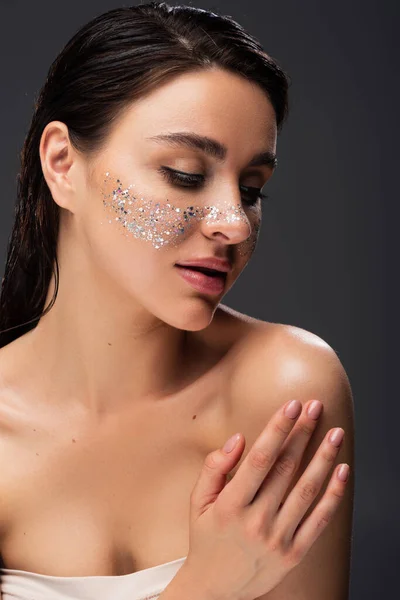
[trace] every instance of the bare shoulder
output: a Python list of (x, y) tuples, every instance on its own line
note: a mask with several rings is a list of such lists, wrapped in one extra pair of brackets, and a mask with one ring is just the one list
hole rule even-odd
[(214, 337), (229, 348), (229, 359), (227, 375), (227, 392), (230, 400), (232, 411), (245, 425), (253, 415), (255, 423), (261, 424), (260, 418), (270, 416), (282, 405), (292, 399), (299, 399), (303, 404), (312, 399), (319, 399), (324, 404), (324, 417), (320, 421), (328, 425), (330, 419), (340, 418), (343, 411), (351, 421), (353, 409), (353, 400), (349, 379), (337, 351), (325, 340), (314, 333), (297, 326), (260, 320), (234, 310), (224, 305), (220, 305), (217, 316), (217, 325), (213, 332), (206, 334)]
[[(240, 399), (244, 396), (262, 400), (267, 395), (287, 394), (301, 401), (310, 394), (323, 393), (338, 385), (349, 387), (349, 382), (346, 372), (337, 352), (329, 343), (316, 334), (297, 326), (266, 321), (249, 316), (224, 305), (220, 305), (216, 314), (216, 327), (211, 331), (206, 331), (210, 344), (217, 340), (229, 348), (230, 362), (230, 371), (229, 376), (231, 397)], [(269, 403), (273, 402), (273, 398), (269, 397)]]
[(291, 325), (254, 320), (246, 333), (238, 341), (234, 350), (231, 378), (231, 397), (241, 404), (244, 397), (256, 403), (260, 402), (263, 407), (268, 406), (274, 409), (287, 400), (296, 398), (303, 403), (312, 398), (317, 398), (323, 402), (329, 410), (330, 403), (345, 402), (352, 404), (351, 388), (347, 374), (336, 350), (326, 341), (319, 336), (307, 330)]
[(287, 402), (294, 399), (299, 400), (304, 406), (314, 399), (320, 400), (323, 405), (323, 411), (314, 434), (313, 440), (305, 454), (305, 461), (310, 460), (328, 430), (334, 427), (343, 427), (346, 439), (344, 446), (348, 460), (353, 461), (354, 445), (354, 405), (350, 381), (336, 350), (318, 335), (299, 327), (277, 323), (268, 323), (260, 321), (252, 326), (248, 333), (240, 338), (234, 349), (229, 380), (229, 396), (236, 424), (250, 441), (255, 439), (275, 412)]
[[(235, 354), (229, 380), (232, 411), (231, 434), (240, 431), (245, 436), (246, 444), (244, 452), (233, 474), (241, 464), (274, 413), (289, 400), (296, 399), (302, 401), (303, 407), (316, 398), (323, 403), (323, 410), (317, 426), (283, 498), (283, 503), (297, 484), (315, 455), (329, 430), (336, 427), (344, 428), (345, 435), (340, 451), (331, 467), (330, 477), (338, 464), (347, 463), (350, 467), (350, 478), (346, 485), (345, 496), (331, 522), (312, 546), (303, 560), (277, 587), (259, 600), (321, 600), (332, 600), (348, 597), (351, 557), (354, 490), (354, 411), (352, 393), (348, 376), (335, 349), (319, 336), (296, 326), (261, 322), (252, 324), (245, 336), (240, 337), (234, 349)], [(316, 509), (326, 490), (328, 479), (320, 490), (304, 516), (304, 520)]]

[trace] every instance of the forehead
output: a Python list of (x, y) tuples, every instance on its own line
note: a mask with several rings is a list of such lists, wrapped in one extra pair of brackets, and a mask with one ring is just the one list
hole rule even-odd
[(259, 148), (267, 148), (275, 152), (277, 135), (275, 111), (265, 92), (256, 83), (249, 81), (238, 75), (215, 68), (211, 70), (204, 70), (182, 74), (161, 85), (145, 96), (134, 102), (124, 114), (122, 126), (117, 127), (116, 136), (137, 136), (143, 140), (161, 133), (188, 130), (195, 131), (201, 135), (217, 138), (229, 148), (240, 147), (251, 152)]

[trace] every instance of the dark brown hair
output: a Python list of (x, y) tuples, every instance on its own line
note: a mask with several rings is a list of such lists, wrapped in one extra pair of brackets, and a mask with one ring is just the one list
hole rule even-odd
[[(17, 198), (14, 223), (8, 243), (5, 271), (0, 294), (0, 348), (35, 327), (40, 318), (50, 310), (57, 296), (59, 272), (56, 252), (59, 222), (59, 208), (52, 198), (42, 172), (39, 149), (42, 134), (49, 121), (58, 120), (66, 124), (72, 145), (79, 151), (89, 156), (101, 150), (116, 120), (131, 103), (167, 80), (185, 72), (202, 70), (217, 66), (256, 82), (266, 93), (275, 110), (278, 134), (287, 117), (289, 77), (263, 49), (260, 43), (231, 17), (185, 5), (171, 6), (164, 2), (152, 2), (145, 4), (114, 9), (96, 17), (77, 31), (51, 65), (44, 85), (38, 94), (30, 127), (20, 155), (21, 167), (17, 179)], [(55, 290), (51, 303), (43, 309), (53, 272), (55, 277)]]

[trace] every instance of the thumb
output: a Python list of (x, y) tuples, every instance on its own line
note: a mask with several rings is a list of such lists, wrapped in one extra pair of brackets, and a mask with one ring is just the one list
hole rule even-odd
[(226, 484), (226, 475), (233, 469), (240, 459), (244, 448), (244, 439), (241, 433), (237, 433), (228, 439), (223, 448), (210, 452), (206, 457), (198, 479), (191, 494), (191, 504), (192, 516), (195, 518), (199, 516), (209, 504), (214, 502)]

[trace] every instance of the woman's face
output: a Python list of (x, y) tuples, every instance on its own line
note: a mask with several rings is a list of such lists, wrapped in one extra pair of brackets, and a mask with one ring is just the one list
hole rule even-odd
[[(268, 161), (276, 152), (276, 117), (270, 101), (258, 86), (240, 77), (218, 69), (182, 74), (129, 106), (114, 127), (102, 152), (87, 164), (85, 184), (75, 215), (80, 240), (91, 265), (102, 274), (101, 280), (121, 291), (133, 305), (137, 303), (162, 321), (180, 329), (197, 330), (208, 326), (218, 304), (246, 266), (255, 248), (261, 221), (262, 203), (258, 193), (272, 175), (274, 164)], [(177, 263), (215, 257), (229, 262), (230, 270), (223, 278), (213, 279), (198, 273), (184, 271)], [(253, 158), (261, 153), (268, 153), (254, 166), (249, 165)], [(189, 283), (204, 278), (206, 288)]]

